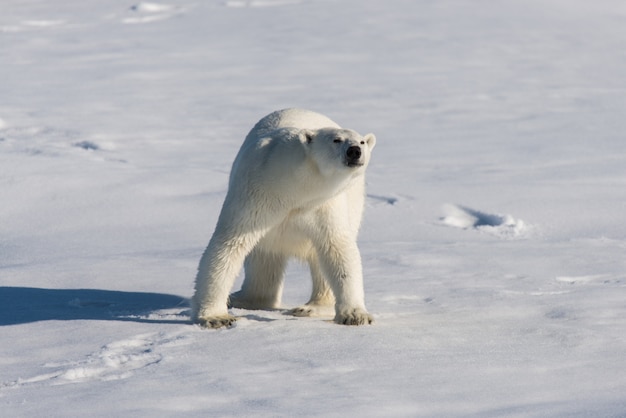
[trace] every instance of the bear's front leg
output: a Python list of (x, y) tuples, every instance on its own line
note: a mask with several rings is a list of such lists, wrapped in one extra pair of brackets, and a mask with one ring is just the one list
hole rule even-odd
[(220, 228), (219, 222), (216, 230), (209, 243), (200, 261), (195, 287), (195, 292), (191, 302), (191, 318), (193, 322), (208, 328), (218, 328), (232, 325), (236, 321), (235, 317), (229, 314), (227, 305), (229, 292), (243, 264), (244, 259), (258, 240), (257, 234), (240, 234), (236, 236), (228, 236), (221, 232), (227, 229)]
[(361, 260), (359, 251), (355, 241), (347, 237), (328, 236), (326, 241), (318, 247), (318, 253), (320, 265), (335, 296), (335, 316), (334, 321), (339, 324), (348, 325), (364, 325), (373, 323), (373, 318), (365, 309)]

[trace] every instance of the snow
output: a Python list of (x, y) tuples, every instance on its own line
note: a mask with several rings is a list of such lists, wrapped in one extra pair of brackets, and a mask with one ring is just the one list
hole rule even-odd
[[(569, 417), (626, 415), (626, 225), (624, 221), (626, 174), (626, 6), (618, 0), (508, 0), (504, 1), (422, 0), (172, 0), (162, 2), (3, 0), (0, 15), (0, 407), (3, 416), (372, 416)], [(368, 173), (368, 200), (360, 240), (365, 276), (367, 306), (377, 322), (369, 327), (342, 327), (325, 318), (294, 318), (279, 312), (233, 310), (240, 318), (233, 329), (204, 330), (189, 323), (188, 304), (198, 260), (211, 234), (225, 194), (230, 165), (246, 133), (259, 118), (274, 110), (294, 106), (322, 112), (346, 127), (376, 134), (378, 141)], [(289, 267), (283, 301), (286, 310), (306, 301), (310, 287), (307, 269), (295, 263)]]
[(508, 237), (513, 238), (519, 238), (529, 233), (531, 228), (522, 220), (516, 219), (509, 215), (503, 215), (486, 213), (458, 205), (447, 204), (442, 207), (445, 215), (442, 219), (443, 224), (464, 229), (473, 228), (477, 230), (486, 232), (504, 238)]

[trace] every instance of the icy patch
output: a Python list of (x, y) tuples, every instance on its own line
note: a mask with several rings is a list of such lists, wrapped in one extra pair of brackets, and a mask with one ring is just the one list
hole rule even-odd
[(528, 236), (531, 228), (523, 220), (517, 219), (510, 215), (493, 214), (480, 211), (458, 205), (447, 204), (443, 206), (444, 215), (441, 219), (444, 225), (464, 229), (473, 229), (506, 239), (521, 238)]

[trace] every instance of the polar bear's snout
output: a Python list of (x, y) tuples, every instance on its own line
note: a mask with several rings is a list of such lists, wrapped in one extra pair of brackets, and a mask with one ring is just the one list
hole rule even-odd
[(360, 165), (364, 164), (360, 161), (362, 153), (361, 148), (358, 146), (351, 146), (347, 149), (346, 154), (346, 164), (351, 167), (354, 166)]

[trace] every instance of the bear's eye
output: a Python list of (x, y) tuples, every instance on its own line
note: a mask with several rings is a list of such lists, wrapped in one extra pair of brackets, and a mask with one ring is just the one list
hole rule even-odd
[(360, 144), (363, 145), (365, 144), (365, 141), (361, 141)]
[(335, 143), (340, 143), (342, 142), (341, 138), (336, 138), (332, 141)]

